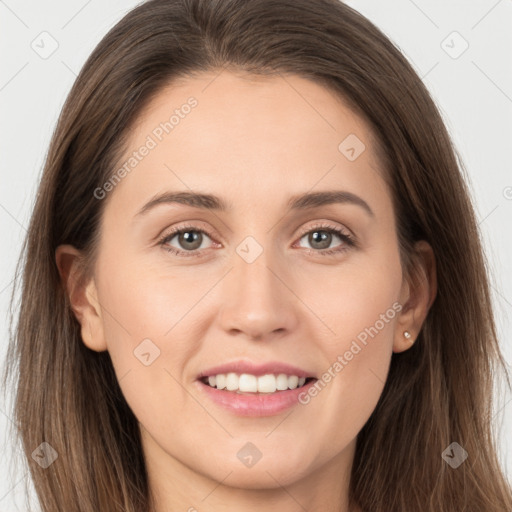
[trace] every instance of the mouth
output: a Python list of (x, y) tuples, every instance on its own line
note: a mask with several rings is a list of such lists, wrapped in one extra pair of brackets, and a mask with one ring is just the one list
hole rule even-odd
[(206, 370), (198, 376), (196, 382), (200, 392), (203, 396), (221, 409), (237, 416), (265, 417), (279, 414), (301, 403), (301, 395), (308, 392), (309, 388), (315, 384), (318, 379), (312, 373), (291, 365), (279, 362), (272, 362), (264, 364), (256, 364), (246, 361), (237, 361)]
[(269, 395), (303, 388), (313, 381), (318, 380), (313, 377), (306, 377), (290, 374), (281, 373), (275, 374), (270, 373), (258, 376), (253, 374), (247, 373), (238, 374), (233, 372), (205, 376), (200, 378), (200, 382), (207, 386), (214, 389), (221, 390), (243, 395)]

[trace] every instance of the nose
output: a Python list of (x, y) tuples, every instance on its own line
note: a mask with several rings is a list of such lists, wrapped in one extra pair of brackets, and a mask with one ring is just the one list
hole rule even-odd
[(270, 251), (265, 251), (252, 263), (246, 262), (235, 254), (234, 267), (228, 274), (223, 284), (222, 295), (223, 304), (219, 316), (222, 330), (232, 336), (236, 335), (253, 340), (268, 340), (272, 338), (281, 337), (295, 329), (298, 323), (298, 309), (300, 301), (293, 292), (293, 284), (289, 275), (275, 259), (270, 257)]

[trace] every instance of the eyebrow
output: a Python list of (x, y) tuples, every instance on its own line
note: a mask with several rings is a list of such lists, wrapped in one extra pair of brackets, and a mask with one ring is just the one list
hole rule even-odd
[[(136, 215), (136, 217), (143, 215), (158, 205), (163, 204), (171, 204), (176, 203), (198, 208), (226, 212), (232, 210), (232, 204), (215, 195), (193, 192), (182, 191), (180, 192), (165, 192), (154, 197), (142, 207)], [(310, 192), (298, 195), (292, 196), (288, 202), (287, 207), (289, 211), (296, 210), (304, 210), (316, 208), (321, 206), (339, 203), (342, 204), (352, 204), (363, 208), (369, 216), (374, 217), (375, 214), (366, 201), (357, 195), (347, 191), (339, 190), (333, 191), (324, 191)]]

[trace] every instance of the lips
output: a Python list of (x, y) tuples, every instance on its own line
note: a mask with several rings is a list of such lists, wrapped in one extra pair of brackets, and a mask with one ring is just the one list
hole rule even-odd
[(219, 406), (237, 415), (246, 416), (267, 416), (277, 414), (297, 404), (299, 395), (316, 382), (316, 378), (313, 373), (296, 366), (280, 362), (273, 362), (258, 364), (245, 361), (237, 361), (206, 369), (200, 373), (197, 379), (197, 384), (201, 392)]

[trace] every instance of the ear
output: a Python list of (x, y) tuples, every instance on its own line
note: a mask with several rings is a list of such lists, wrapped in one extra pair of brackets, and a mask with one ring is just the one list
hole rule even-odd
[[(435, 299), (437, 292), (437, 280), (435, 256), (432, 247), (425, 240), (415, 243), (413, 259), (413, 268), (410, 274), (403, 282), (401, 292), (400, 302), (402, 309), (396, 323), (393, 347), (393, 352), (401, 352), (410, 348), (415, 341), (431, 306)], [(411, 334), (409, 338), (404, 336), (405, 330)]]
[(83, 257), (81, 252), (71, 245), (59, 245), (54, 253), (61, 280), (69, 299), (74, 314), (81, 326), (81, 336), (84, 343), (88, 348), (99, 352), (107, 350), (103, 328), (103, 324), (100, 305), (97, 299), (97, 292), (94, 279), (83, 275)]

